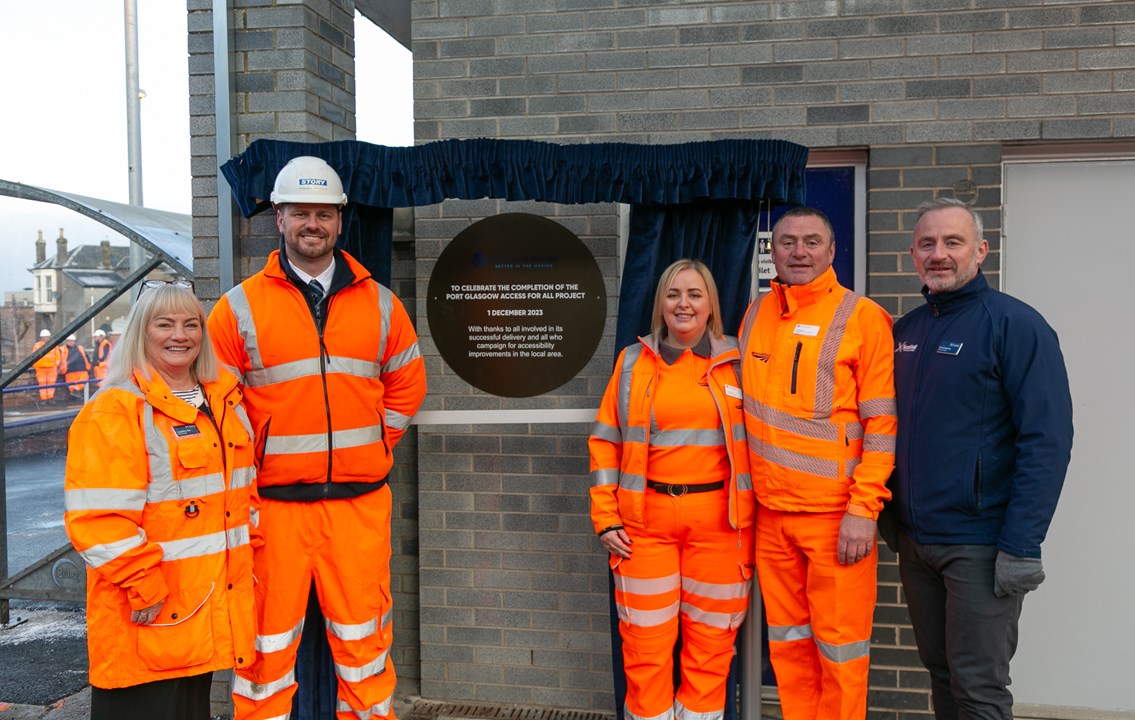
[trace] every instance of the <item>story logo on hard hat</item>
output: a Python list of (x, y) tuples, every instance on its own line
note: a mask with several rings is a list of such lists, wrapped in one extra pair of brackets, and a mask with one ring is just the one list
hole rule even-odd
[(328, 180), (320, 178), (299, 178), (298, 181), (299, 186), (309, 186), (328, 187)]

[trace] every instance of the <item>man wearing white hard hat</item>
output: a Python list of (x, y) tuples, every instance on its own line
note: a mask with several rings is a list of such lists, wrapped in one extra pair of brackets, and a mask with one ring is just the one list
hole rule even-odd
[[(52, 401), (55, 394), (55, 384), (58, 378), (61, 364), (61, 352), (58, 346), (52, 348), (36, 361), (33, 365), (39, 390), (39, 396), (42, 401)], [(50, 341), (51, 331), (44, 329), (39, 332), (39, 339), (33, 347), (32, 352), (37, 352)]]
[(97, 385), (101, 388), (103, 379), (105, 378), (112, 348), (112, 344), (107, 337), (106, 332), (100, 328), (95, 330), (93, 334), (93, 342), (95, 346), (94, 353), (94, 376), (98, 381)]
[(278, 173), (271, 198), (282, 240), (279, 249), (271, 253), (264, 268), (219, 299), (207, 326), (220, 358), (243, 379), (245, 403), (259, 446), (259, 526), (266, 544), (256, 551), (258, 633), (256, 660), (251, 666), (237, 669), (233, 689), (235, 720), (264, 720), (288, 716), (296, 690), (295, 665), (310, 589), (315, 585), (337, 676), (339, 718), (391, 718), (395, 681), (391, 650), (390, 534), (391, 494), (387, 482), (393, 451), (425, 395), (426, 379), (415, 330), (400, 300), (351, 256), (336, 248), (347, 198), (339, 176), (323, 159), (297, 156)]
[(76, 336), (72, 334), (67, 337), (65, 342), (59, 349), (61, 353), (61, 365), (68, 391), (72, 400), (82, 400), (84, 389), (90, 379), (91, 363), (82, 345), (78, 344)]

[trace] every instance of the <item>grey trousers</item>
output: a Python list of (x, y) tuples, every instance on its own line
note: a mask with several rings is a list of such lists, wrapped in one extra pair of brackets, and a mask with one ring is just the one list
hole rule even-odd
[(900, 531), (899, 544), (900, 573), (921, 661), (931, 673), (933, 703), (936, 720), (1011, 720), (1013, 699), (1009, 689), (1009, 664), (1017, 648), (1018, 626), (1024, 596), (996, 597), (993, 592), (996, 545), (920, 545)]

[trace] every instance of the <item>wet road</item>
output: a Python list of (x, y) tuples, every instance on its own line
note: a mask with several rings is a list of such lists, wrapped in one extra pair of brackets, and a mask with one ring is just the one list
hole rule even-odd
[(63, 480), (66, 454), (59, 452), (50, 452), (26, 457), (5, 457), (4, 475), (7, 492), (8, 558), (9, 575), (13, 575), (68, 542), (63, 523)]

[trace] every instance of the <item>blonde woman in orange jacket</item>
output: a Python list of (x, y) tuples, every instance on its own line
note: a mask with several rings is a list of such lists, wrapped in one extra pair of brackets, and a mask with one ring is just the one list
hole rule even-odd
[(205, 331), (204, 311), (187, 283), (145, 282), (109, 368), (105, 385), (80, 412), (70, 430), (65, 484), (66, 528), (73, 545), (87, 563), (87, 612), (92, 720), (204, 720), (211, 715), (209, 699), (212, 671), (251, 664), (256, 654), (252, 564), (252, 545), (258, 542), (252, 433), (236, 378), (219, 367)]
[[(714, 279), (703, 263), (682, 259), (664, 270), (656, 292), (651, 335), (622, 351), (606, 391), (589, 442), (591, 461), (591, 517), (613, 571), (627, 685), (624, 714), (629, 720), (670, 720), (677, 717), (722, 718), (726, 700), (726, 682), (737, 630), (745, 617), (752, 580), (755, 506), (746, 448), (736, 340), (722, 336), (721, 314)], [(673, 680), (673, 652), (681, 629), (680, 686), (675, 690)]]

